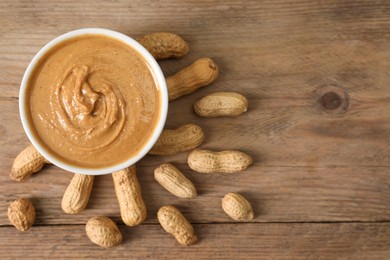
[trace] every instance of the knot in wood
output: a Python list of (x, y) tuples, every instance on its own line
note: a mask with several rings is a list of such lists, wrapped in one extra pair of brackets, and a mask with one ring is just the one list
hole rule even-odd
[(320, 88), (315, 92), (317, 102), (316, 103), (320, 110), (328, 114), (336, 115), (344, 113), (348, 110), (349, 102), (349, 97), (346, 91), (339, 87), (332, 85), (328, 85)]
[(342, 104), (342, 100), (340, 96), (336, 93), (332, 91), (326, 93), (320, 98), (320, 102), (323, 108), (326, 109), (333, 110), (338, 108)]

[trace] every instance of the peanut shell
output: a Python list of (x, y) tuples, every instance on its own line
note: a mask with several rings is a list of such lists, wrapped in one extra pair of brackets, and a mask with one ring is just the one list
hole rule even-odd
[(10, 178), (16, 181), (23, 181), (29, 177), (33, 174), (41, 170), (45, 163), (49, 163), (49, 161), (45, 158), (37, 151), (33, 145), (30, 145), (24, 149), (15, 159), (12, 166), (11, 170), (9, 174)]
[(198, 172), (203, 173), (235, 173), (243, 170), (247, 168), (252, 162), (252, 158), (248, 155), (240, 151), (234, 150), (229, 150), (217, 152), (212, 151), (208, 150), (193, 150), (189, 155), (188, 160), (188, 164), (191, 169)]
[(149, 51), (156, 60), (171, 58), (178, 58), (182, 57), (188, 53), (189, 49), (188, 43), (182, 39), (183, 38), (176, 34), (167, 32), (156, 32), (158, 33), (153, 33), (145, 35), (137, 39), (138, 42)]
[(186, 124), (172, 130), (168, 129), (164, 130), (157, 141), (153, 147), (149, 152), (149, 154), (156, 155), (171, 155), (193, 149), (197, 147), (203, 143), (205, 137), (202, 128), (194, 124)]
[(100, 246), (107, 248), (115, 246), (122, 242), (122, 235), (119, 229), (115, 223), (110, 219), (106, 217), (100, 216), (98, 217), (94, 217), (89, 219), (85, 227), (86, 233), (89, 239), (94, 243)]
[(25, 232), (26, 231), (34, 224), (35, 218), (35, 210), (31, 200), (23, 198), (22, 199), (18, 199), (13, 202), (9, 205), (8, 212), (8, 218), (11, 224), (15, 226), (18, 230)]
[(74, 174), (74, 175), (63, 196), (61, 206), (64, 212), (70, 214), (75, 214), (83, 211), (86, 207), (89, 200), (93, 184), (94, 176), (92, 176), (81, 174)]
[(210, 118), (225, 116), (238, 116), (247, 111), (248, 106), (248, 102), (247, 98), (242, 95), (238, 93), (232, 92), (220, 92), (216, 93), (213, 93), (206, 96), (201, 99), (195, 103), (194, 107), (194, 111), (200, 116)]
[(181, 213), (178, 209), (172, 206), (164, 206), (159, 209), (157, 214), (158, 220), (161, 225), (165, 231), (173, 235), (176, 239), (181, 245), (188, 246), (196, 243), (197, 239), (192, 226)]
[(193, 198), (197, 196), (196, 188), (193, 183), (180, 172), (176, 167), (169, 163), (166, 163), (161, 165), (154, 170), (154, 176), (157, 182), (167, 190), (174, 195), (180, 198)]
[(141, 190), (136, 174), (136, 169), (135, 165), (128, 168), (112, 173), (115, 189), (116, 196), (119, 203), (121, 216), (124, 223), (129, 226), (133, 226), (137, 225), (141, 223), (145, 220), (147, 214), (147, 210), (144, 202), (142, 198)]
[(237, 193), (227, 193), (222, 199), (222, 207), (226, 214), (230, 216), (233, 219), (238, 221), (243, 220), (252, 220), (254, 216), (253, 210), (251, 204), (241, 195)]
[(212, 59), (208, 58), (201, 58), (196, 61), (187, 67), (184, 68), (175, 74), (171, 76), (166, 78), (166, 81), (168, 89), (169, 100), (172, 101), (182, 96), (187, 95), (193, 92), (202, 87), (209, 85), (217, 79), (218, 75), (218, 67)]

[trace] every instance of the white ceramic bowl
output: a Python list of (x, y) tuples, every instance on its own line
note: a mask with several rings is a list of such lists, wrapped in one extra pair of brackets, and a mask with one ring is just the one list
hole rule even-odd
[[(121, 33), (107, 29), (95, 28), (85, 28), (71, 31), (60, 36), (51, 41), (42, 48), (34, 57), (27, 68), (23, 77), (21, 84), (19, 96), (19, 107), (20, 115), (23, 127), (27, 135), (31, 142), (40, 153), (53, 164), (65, 170), (76, 173), (92, 175), (99, 175), (108, 174), (128, 167), (134, 164), (146, 155), (156, 142), (162, 131), (165, 124), (168, 108), (168, 95), (167, 88), (164, 76), (157, 62), (147, 50), (135, 40)], [(141, 55), (151, 68), (151, 71), (154, 75), (158, 85), (160, 93), (161, 101), (159, 120), (149, 140), (141, 150), (134, 156), (122, 163), (113, 166), (101, 168), (89, 168), (73, 165), (59, 160), (48, 152), (45, 147), (41, 145), (31, 129), (35, 127), (29, 123), (26, 105), (26, 99), (30, 97), (26, 93), (29, 78), (42, 57), (55, 46), (62, 42), (72, 38), (81, 36), (83, 35), (104, 35), (118, 40), (127, 44), (137, 51)]]

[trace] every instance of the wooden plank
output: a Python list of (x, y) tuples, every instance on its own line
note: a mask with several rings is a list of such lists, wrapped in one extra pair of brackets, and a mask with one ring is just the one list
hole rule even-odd
[[(203, 119), (196, 116), (192, 110), (192, 105), (201, 94), (201, 92), (171, 103), (167, 126), (173, 128), (181, 124), (191, 122), (196, 123), (204, 128), (206, 135), (206, 142), (202, 147), (212, 149), (241, 149), (251, 154), (256, 162), (266, 166), (390, 166), (390, 113), (390, 102), (376, 99), (368, 100), (353, 112), (338, 116), (323, 114), (311, 101), (272, 99), (264, 100), (250, 98), (250, 110), (242, 116), (233, 119), (229, 118)], [(22, 128), (19, 117), (17, 100), (13, 98), (1, 98), (0, 103), (2, 111), (0, 115), (0, 153), (4, 156), (0, 158), (1, 165), (10, 165), (13, 159), (28, 143)], [(178, 155), (170, 158), (184, 162), (187, 155)], [(157, 158), (155, 162), (161, 162), (162, 158)]]
[[(321, 4), (311, 1), (246, 1), (244, 5), (239, 1), (230, 0), (220, 3), (210, 0), (200, 2), (195, 0), (182, 2), (172, 1), (161, 1), (151, 4), (146, 4), (141, 0), (129, 2), (124, 0), (115, 2), (97, 1), (92, 4), (75, 0), (65, 1), (15, 1), (5, 0), (0, 3), (0, 23), (1, 27), (0, 50), (0, 64), (2, 96), (17, 97), (19, 84), (26, 66), (36, 52), (51, 39), (70, 30), (82, 27), (98, 27), (111, 28), (135, 36), (154, 31), (169, 30), (182, 34), (190, 43), (192, 50), (183, 60), (162, 62), (164, 70), (169, 74), (198, 57), (203, 56), (212, 56), (220, 65), (222, 73), (220, 83), (224, 86), (234, 79), (255, 79), (255, 90), (264, 89), (269, 96), (277, 94), (287, 97), (302, 97), (302, 88), (310, 92), (323, 83), (333, 83), (343, 86), (351, 92), (367, 92), (367, 88), (376, 93), (376, 97), (381, 97), (389, 82), (387, 75), (389, 55), (389, 20), (387, 14), (390, 9), (389, 3), (378, 0), (341, 1), (327, 1)], [(247, 88), (246, 80), (238, 85), (231, 84), (232, 87)]]
[(110, 249), (103, 249), (91, 243), (85, 234), (84, 225), (70, 226), (64, 226), (34, 227), (26, 233), (22, 233), (11, 227), (0, 227), (0, 259), (6, 259), (25, 258), (26, 256), (37, 259), (48, 258), (52, 259), (73, 258), (79, 259), (92, 258), (102, 259), (106, 258), (157, 259), (348, 259), (388, 259), (390, 255), (390, 223), (375, 223), (309, 224), (202, 224), (193, 226), (200, 239), (198, 243), (189, 247), (182, 247), (158, 225), (144, 225), (132, 228), (120, 226), (125, 241), (117, 247)]
[[(168, 29), (181, 34), (189, 41), (192, 49), (189, 55), (181, 59), (160, 62), (167, 75), (203, 56), (211, 56), (218, 62), (222, 73), (215, 84), (192, 95), (171, 103), (167, 126), (174, 127), (182, 123), (195, 122), (205, 128), (207, 135), (206, 148), (225, 149), (237, 148), (246, 150), (254, 156), (256, 161), (266, 166), (390, 166), (390, 91), (389, 62), (390, 58), (389, 37), (390, 22), (386, 14), (390, 6), (380, 1), (328, 1), (325, 5), (307, 1), (249, 1), (244, 5), (235, 1), (217, 4), (212, 1), (189, 1), (180, 5), (180, 12), (176, 12), (174, 1), (163, 1), (145, 6), (142, 1), (86, 4), (79, 1), (66, 1), (60, 4), (36, 1), (27, 4), (21, 1), (2, 1), (0, 20), (1, 30), (0, 45), (1, 129), (2, 143), (0, 153), (6, 155), (5, 164), (9, 163), (26, 142), (18, 117), (16, 99), (23, 72), (32, 56), (41, 46), (54, 37), (69, 30), (85, 26), (100, 26), (112, 28), (135, 36), (148, 32)], [(199, 119), (192, 111), (192, 104), (205, 94), (224, 90), (238, 90), (250, 98), (249, 112), (238, 118)], [(320, 93), (324, 94), (331, 84), (344, 92), (349, 102), (345, 110), (325, 110), (319, 105)], [(137, 7), (137, 16), (128, 15)], [(185, 161), (185, 156), (177, 156), (177, 160)], [(109, 10), (115, 10), (115, 20)], [(165, 19), (155, 15), (157, 10)], [(9, 149), (10, 144), (16, 149)]]
[[(299, 222), (348, 221), (390, 221), (390, 180), (388, 176), (388, 168), (378, 167), (366, 168), (352, 167), (263, 167), (258, 163), (244, 172), (236, 175), (205, 175), (193, 172), (185, 164), (178, 164), (179, 168), (193, 181), (198, 190), (199, 196), (193, 199), (180, 199), (173, 196), (164, 189), (153, 179), (153, 166), (138, 166), (138, 174), (142, 189), (144, 199), (148, 209), (147, 223), (157, 223), (156, 214), (161, 206), (171, 204), (178, 206), (192, 222), (199, 223), (230, 222), (231, 220), (223, 211), (221, 207), (221, 199), (227, 192), (242, 192), (253, 205), (255, 213), (255, 222)], [(6, 214), (9, 203), (16, 198), (25, 197), (32, 198), (37, 211), (37, 223), (41, 225), (72, 223), (83, 223), (89, 218), (96, 215), (106, 215), (120, 221), (118, 204), (115, 195), (111, 176), (107, 175), (96, 177), (90, 201), (86, 210), (79, 215), (68, 215), (62, 212), (60, 205), (63, 194), (73, 175), (53, 167), (47, 167), (42, 172), (35, 175), (24, 183), (18, 183), (11, 180), (5, 175), (0, 175), (0, 186), (2, 191), (0, 195), (0, 225), (9, 225)]]

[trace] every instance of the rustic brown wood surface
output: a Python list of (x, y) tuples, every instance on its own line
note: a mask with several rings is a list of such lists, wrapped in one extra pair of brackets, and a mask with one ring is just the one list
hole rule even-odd
[[(1, 0), (0, 6), (0, 259), (19, 258), (128, 258), (211, 259), (286, 258), (334, 259), (339, 258), (390, 259), (390, 2), (377, 0), (317, 1), (306, 0), (244, 1), (193, 1), (164, 0), (160, 1), (84, 1), (66, 0), (44, 1)], [(138, 173), (148, 211), (146, 222), (138, 227), (126, 227), (121, 221), (111, 176), (96, 177), (88, 209), (78, 215), (68, 215), (61, 211), (61, 198), (73, 175), (53, 166), (48, 166), (23, 183), (14, 182), (8, 176), (13, 159), (28, 143), (18, 116), (18, 97), (19, 85), (25, 69), (36, 52), (52, 38), (71, 30), (85, 27), (101, 27), (113, 29), (135, 37), (155, 31), (170, 31), (180, 34), (189, 42), (191, 50), (185, 58), (159, 62), (167, 77), (200, 57), (212, 57), (220, 67), (220, 77), (213, 85), (171, 103), (167, 125), (172, 128), (190, 122), (198, 124), (205, 130), (206, 138), (203, 149), (240, 149), (252, 155), (255, 163), (244, 172), (233, 175), (207, 175), (191, 172), (186, 163), (187, 153), (168, 157), (147, 156), (138, 165)], [(249, 98), (249, 111), (238, 118), (202, 119), (191, 110), (194, 102), (203, 96), (216, 91), (238, 91)], [(201, 242), (189, 248), (183, 248), (157, 224), (156, 211), (165, 204), (176, 205), (194, 225)], [(192, 200), (178, 199), (163, 189), (153, 178), (153, 169), (163, 162), (172, 162), (192, 180), (200, 195)], [(125, 242), (116, 248), (105, 250), (91, 243), (84, 232), (84, 225), (90, 216), (111, 216), (120, 226)], [(25, 234), (10, 226), (6, 213), (10, 201), (22, 197), (32, 198), (37, 211), (36, 225)], [(228, 192), (242, 192), (254, 206), (255, 218), (251, 223), (235, 223), (224, 214), (219, 201)]]
[[(159, 225), (143, 225), (131, 228), (120, 226), (125, 242), (115, 248), (107, 249), (92, 245), (84, 231), (84, 225), (59, 226), (38, 226), (26, 234), (16, 233), (14, 228), (8, 227), (3, 227), (0, 243), (8, 247), (0, 247), (0, 253), (1, 257), (20, 258), (30, 257), (37, 259), (45, 258), (55, 259), (67, 257), (73, 259), (90, 258), (161, 259), (276, 259), (280, 258), (289, 259), (336, 259), (346, 259), (350, 258), (359, 259), (388, 259), (390, 252), (390, 223), (338, 223), (264, 224), (248, 224), (239, 225), (235, 224), (195, 224), (194, 228), (199, 235), (199, 242), (193, 246), (187, 247), (179, 246), (175, 239), (167, 239), (167, 235)], [(10, 248), (17, 248), (20, 250), (10, 250)]]

